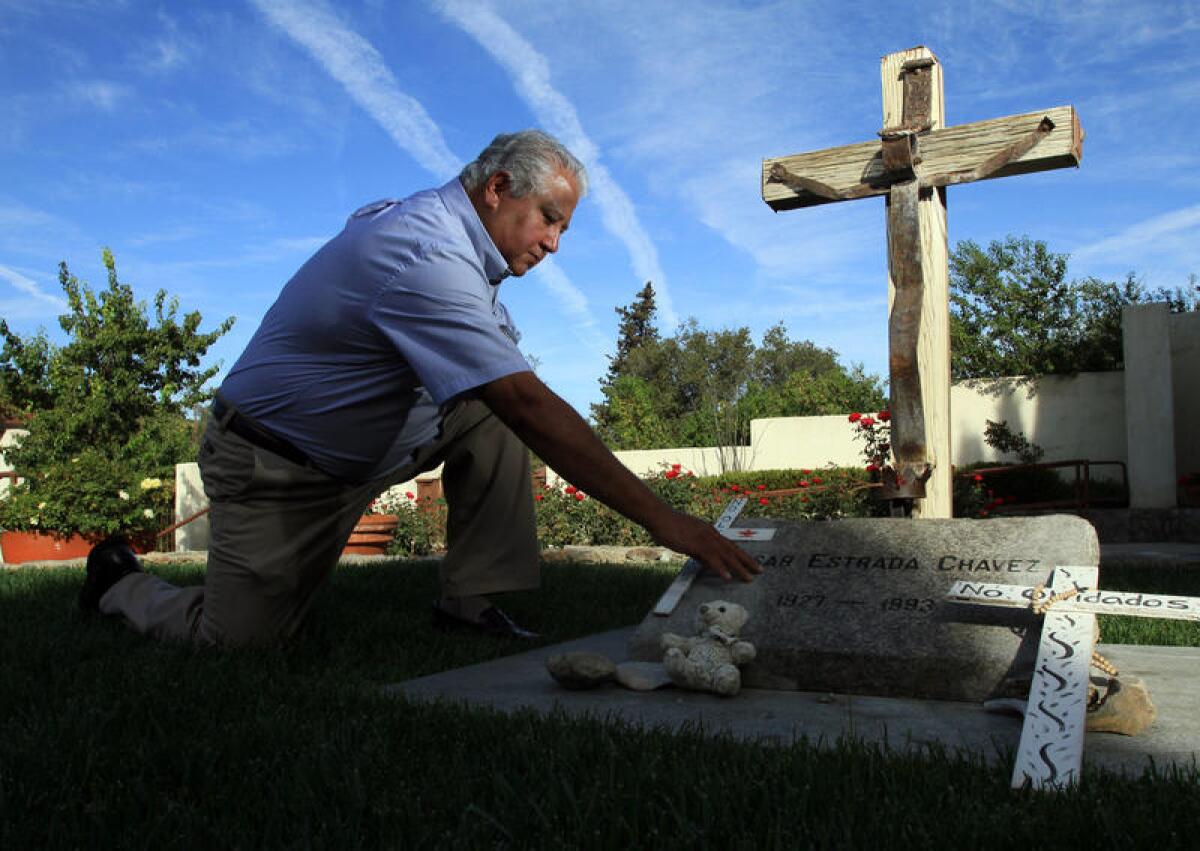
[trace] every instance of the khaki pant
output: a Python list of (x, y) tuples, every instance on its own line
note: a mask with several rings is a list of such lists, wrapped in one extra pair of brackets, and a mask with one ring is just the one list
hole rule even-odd
[(466, 596), (536, 588), (540, 578), (528, 455), (523, 443), (481, 403), (470, 401), (459, 403), (446, 417), (437, 440), (415, 452), (412, 462), (389, 476), (364, 483), (346, 483), (255, 446), (225, 429), (223, 422), (209, 421), (198, 460), (210, 504), (211, 540), (204, 586), (177, 588), (150, 574), (134, 573), (119, 582), (99, 601), (102, 613), (123, 615), (136, 630), (160, 639), (188, 640), (203, 644), (240, 644), (266, 642), (292, 636), (303, 623), (317, 592), (333, 570), (353, 528), (371, 500), (387, 488), (443, 463), (442, 483), (448, 505), (447, 552), (441, 566), (442, 591), (445, 596)]

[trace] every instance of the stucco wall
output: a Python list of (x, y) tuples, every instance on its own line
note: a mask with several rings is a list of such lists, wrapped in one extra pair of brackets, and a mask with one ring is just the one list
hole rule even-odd
[(1170, 331), (1175, 427), (1175, 447), (1176, 463), (1180, 473), (1200, 473), (1200, 310), (1170, 316)]

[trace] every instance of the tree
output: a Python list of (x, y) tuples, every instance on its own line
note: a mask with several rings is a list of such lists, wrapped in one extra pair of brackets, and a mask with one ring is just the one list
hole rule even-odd
[(0, 337), (5, 342), (0, 353), (0, 419), (18, 418), (40, 409), (48, 408), (52, 403), (50, 380), (50, 363), (55, 349), (42, 330), (26, 340), (11, 331), (5, 320), (0, 319)]
[(644, 286), (637, 294), (635, 300), (627, 307), (618, 307), (614, 310), (620, 317), (616, 354), (611, 360), (608, 373), (609, 379), (614, 379), (624, 373), (630, 353), (641, 346), (658, 343), (659, 337), (655, 321), (657, 311), (652, 283), (648, 280)]
[(807, 341), (791, 341), (782, 323), (765, 331), (757, 347), (748, 328), (705, 330), (692, 317), (672, 336), (662, 340), (652, 326), (652, 289), (647, 285), (630, 308), (617, 309), (623, 320), (617, 354), (600, 386), (605, 400), (592, 406), (597, 432), (614, 449), (652, 448), (666, 446), (714, 446), (727, 448), (721, 460), (726, 469), (739, 469), (745, 461), (737, 448), (748, 443), (750, 420), (756, 417), (833, 413), (882, 407), (883, 396), (878, 378), (864, 374), (859, 366), (849, 371), (838, 364), (836, 353)]
[(1122, 369), (1121, 311), (1125, 305), (1165, 300), (1175, 312), (1196, 308), (1196, 297), (1180, 289), (1147, 291), (1131, 272), (1121, 284), (1094, 278), (1067, 282), (1067, 255), (1050, 252), (1045, 242), (1011, 236), (1002, 241), (993, 241), (985, 251), (969, 239), (958, 243), (950, 257), (951, 343), (951, 367), (953, 379), (1029, 376)]
[[(656, 309), (652, 284), (648, 280), (629, 306), (613, 308), (620, 318), (615, 355), (610, 356), (608, 369), (600, 384), (606, 401), (591, 404), (592, 418), (600, 432), (608, 436), (609, 441), (622, 440), (616, 435), (622, 435), (627, 440), (631, 429), (640, 430), (642, 426), (631, 426), (632, 422), (647, 423), (644, 416), (632, 413), (643, 408), (637, 398), (645, 392), (643, 388), (627, 383), (620, 389), (616, 387), (622, 378), (630, 377), (629, 360), (632, 353), (644, 345), (655, 345), (660, 341), (655, 323)], [(613, 400), (629, 396), (620, 406), (613, 405)], [(657, 429), (651, 426), (648, 433), (653, 433)]]
[(144, 303), (136, 301), (131, 287), (119, 281), (113, 256), (106, 248), (102, 254), (109, 286), (96, 295), (61, 263), (58, 278), (67, 297), (68, 312), (58, 318), (70, 341), (62, 347), (50, 346), (40, 333), (27, 342), (3, 328), (6, 344), (0, 356), (0, 370), (14, 403), (22, 401), (34, 409), (28, 435), (8, 455), (22, 481), (3, 505), (3, 523), (8, 529), (40, 528), (68, 532), (107, 533), (161, 528), (168, 511), (175, 464), (191, 458), (194, 452), (189, 410), (212, 396), (206, 385), (219, 368), (199, 366), (208, 348), (234, 324), (231, 316), (211, 332), (200, 332), (201, 314), (193, 311), (178, 319), (178, 302), (160, 289), (154, 299), (154, 322), (147, 317)]

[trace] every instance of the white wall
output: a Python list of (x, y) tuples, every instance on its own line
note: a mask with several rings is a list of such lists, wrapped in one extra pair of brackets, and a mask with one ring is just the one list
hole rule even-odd
[[(0, 436), (0, 472), (9, 472), (13, 469), (11, 464), (6, 457), (7, 450), (17, 444), (21, 438), (28, 434), (28, 430), (11, 428), (5, 430)], [(12, 481), (8, 477), (0, 478), (0, 497), (5, 496)]]
[(1170, 335), (1175, 422), (1175, 455), (1179, 474), (1190, 473), (1200, 473), (1200, 310), (1187, 313), (1175, 314), (1170, 317)]

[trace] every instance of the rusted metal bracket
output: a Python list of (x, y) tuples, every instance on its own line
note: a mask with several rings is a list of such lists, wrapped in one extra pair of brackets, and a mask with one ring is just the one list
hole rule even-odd
[(870, 196), (875, 194), (875, 187), (865, 184), (844, 191), (836, 189), (820, 181), (795, 174), (781, 164), (776, 162), (772, 167), (768, 175), (768, 181), (781, 184), (798, 193), (805, 192), (834, 201), (843, 200), (851, 200)]
[(883, 468), (879, 498), (890, 501), (893, 515), (909, 515), (913, 500), (925, 498), (925, 484), (933, 471), (927, 457), (921, 381), (917, 363), (923, 295), (919, 202), (923, 188), (915, 169), (920, 162), (919, 136), (931, 127), (931, 92), (933, 59), (923, 58), (903, 64), (904, 93), (901, 125), (881, 131), (883, 161), (889, 179), (894, 181), (889, 189), (887, 223), (889, 272), (895, 288), (889, 327), (890, 403), (894, 464)]
[(921, 188), (926, 189), (976, 181), (985, 179), (1008, 164), (1018, 159), (1034, 148), (1054, 130), (1056, 124), (1047, 116), (1043, 116), (1037, 127), (1026, 136), (994, 154), (979, 165), (972, 169), (921, 177)]

